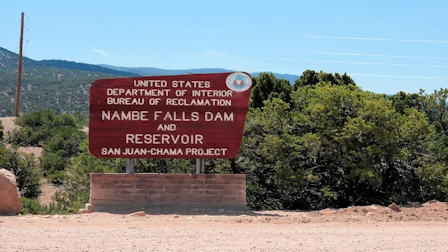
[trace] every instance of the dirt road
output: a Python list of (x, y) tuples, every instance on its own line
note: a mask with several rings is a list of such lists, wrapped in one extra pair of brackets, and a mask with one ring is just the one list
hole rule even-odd
[(415, 208), (403, 208), (398, 212), (379, 206), (358, 207), (336, 210), (327, 209), (313, 212), (280, 212), (224, 211), (202, 212), (195, 209), (179, 213), (162, 213), (145, 209), (141, 216), (132, 216), (128, 214), (95, 213), (76, 215), (32, 216), (0, 216), (0, 251), (444, 251), (448, 251), (448, 207), (446, 203), (434, 202)]

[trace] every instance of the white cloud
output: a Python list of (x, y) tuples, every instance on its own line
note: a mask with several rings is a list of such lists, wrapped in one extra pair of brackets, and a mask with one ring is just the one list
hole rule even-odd
[(98, 49), (94, 49), (91, 51), (99, 54), (100, 54), (104, 56), (108, 56), (110, 55), (106, 52), (102, 50)]
[(206, 55), (209, 56), (214, 56), (220, 52), (216, 50), (208, 50), (210, 51), (206, 51)]
[(234, 56), (222, 51), (216, 50), (212, 49), (214, 50), (209, 50), (205, 52), (206, 55), (211, 57), (215, 56), (228, 57), (236, 57), (238, 56)]

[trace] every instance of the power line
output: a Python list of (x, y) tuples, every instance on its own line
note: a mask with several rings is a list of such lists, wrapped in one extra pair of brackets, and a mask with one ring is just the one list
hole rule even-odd
[[(284, 52), (303, 53), (317, 54), (328, 55), (344, 55), (348, 56), (369, 57), (393, 58), (414, 59), (420, 59), (443, 60), (448, 60), (448, 57), (421, 56), (407, 55), (402, 55), (380, 54), (361, 53), (345, 52), (340, 52), (318, 51), (301, 50), (289, 49), (280, 49), (268, 48), (246, 47), (225, 47), (223, 48), (238, 49), (242, 49), (262, 51)], [(404, 64), (372, 63), (359, 63), (362, 64), (381, 65), (383, 64), (392, 66), (396, 65), (409, 66), (414, 66), (437, 67), (447, 67), (445, 66), (421, 65)], [(172, 42), (163, 41), (164, 43), (179, 44), (195, 46), (207, 46), (217, 48), (223, 46), (219, 46), (207, 44), (192, 43)], [(49, 41), (44, 42), (36, 41), (32, 40), (28, 42), (35, 43), (40, 43), (51, 44), (47, 42)], [(145, 42), (145, 40), (141, 40), (141, 42)]]
[[(424, 39), (411, 39), (391, 38), (369, 37), (348, 36), (334, 35), (317, 35), (305, 34), (283, 33), (271, 33), (261, 32), (241, 31), (229, 30), (207, 29), (195, 29), (172, 27), (164, 27), (148, 25), (144, 25), (143, 27), (148, 28), (153, 28), (161, 30), (173, 30), (190, 31), (201, 32), (224, 33), (234, 34), (253, 35), (271, 36), (278, 37), (297, 37), (319, 39), (330, 39), (347, 40), (370, 41), (400, 42), (409, 43), (440, 43), (447, 44), (448, 40)], [(129, 25), (124, 23), (114, 24), (109, 24), (109, 26), (113, 26), (118, 28), (129, 27), (135, 27), (135, 24)], [(86, 21), (79, 22), (81, 21), (74, 19), (66, 19), (66, 21), (70, 21), (74, 24), (84, 25), (88, 25), (90, 23)], [(60, 22), (61, 20), (57, 19), (37, 18), (43, 20), (51, 21), (51, 20)]]
[(327, 36), (307, 35), (291, 35), (285, 34), (285, 36), (292, 36), (303, 37), (314, 38), (333, 39), (354, 40), (359, 40), (380, 41), (401, 42), (427, 43), (448, 43), (448, 40), (422, 40), (404, 39), (384, 38), (378, 38), (358, 37), (352, 37), (332, 36)]
[[(253, 35), (273, 36), (294, 37), (312, 38), (321, 39), (329, 39), (352, 40), (379, 41), (399, 42), (418, 43), (448, 43), (448, 40), (421, 39), (409, 39), (391, 38), (365, 37), (349, 36), (327, 35), (315, 35), (305, 34), (283, 33), (271, 33), (261, 32), (239, 31), (231, 30), (195, 29), (172, 27), (165, 27), (150, 25), (145, 25), (142, 27), (149, 28), (155, 28), (161, 30), (176, 30), (191, 31), (202, 32), (225, 33)], [(137, 25), (133, 24), (120, 23), (118, 24), (108, 24), (109, 26), (113, 26), (118, 28), (129, 27), (134, 27)], [(80, 21), (76, 19), (65, 19), (66, 21), (70, 21), (75, 24), (87, 25), (90, 23), (87, 21)], [(42, 18), (37, 18), (37, 19), (51, 21), (61, 21), (60, 19), (56, 19)], [(31, 18), (36, 19), (35, 17)]]
[[(362, 53), (340, 52), (317, 51), (302, 50), (286, 49), (261, 48), (252, 47), (224, 47), (226, 48), (241, 49), (245, 49), (263, 51), (283, 52), (306, 53), (318, 54), (337, 55), (357, 56), (378, 57), (399, 58), (422, 59), (429, 59), (444, 60), (448, 60), (448, 57), (419, 56), (396, 55), (384, 54), (368, 54)], [(198, 46), (206, 46), (218, 48), (223, 46), (220, 46), (213, 45), (207, 44), (187, 43), (179, 42), (166, 42), (164, 43), (178, 44)]]
[(346, 61), (324, 60), (303, 59), (291, 58), (285, 58), (263, 57), (245, 56), (235, 55), (223, 55), (224, 57), (235, 58), (250, 58), (254, 59), (273, 60), (287, 61), (308, 62), (333, 63), (338, 64), (342, 64), (365, 65), (369, 65), (390, 66), (413, 67), (417, 67), (438, 68), (448, 68), (448, 65), (436, 65), (420, 64), (416, 64), (394, 63), (373, 62), (357, 61)]
[[(442, 65), (420, 64), (392, 63), (377, 62), (355, 61), (348, 61), (326, 60), (300, 59), (294, 58), (286, 58), (264, 57), (243, 56), (231, 55), (223, 55), (224, 57), (241, 58), (249, 58), (269, 60), (293, 61), (302, 62), (313, 62), (328, 63), (341, 64), (364, 65), (392, 66), (405, 67), (415, 67), (438, 68), (448, 68), (448, 65)], [(374, 54), (364, 54), (350, 53), (328, 52), (306, 51), (294, 50), (297, 52), (306, 52), (328, 54), (335, 54), (364, 56), (383, 57), (407, 58), (426, 59), (435, 59), (448, 60), (448, 58), (441, 57), (413, 56), (386, 55)], [(255, 48), (251, 48), (258, 50), (267, 50), (280, 51), (283, 49), (271, 49)], [(190, 45), (199, 45), (201, 46), (205, 44), (195, 44), (183, 43)], [(28, 41), (34, 43), (37, 41)], [(180, 53), (187, 54), (189, 53), (181, 52)], [(293, 49), (289, 51), (294, 51)]]
[(444, 60), (448, 60), (448, 58), (442, 57), (420, 56), (391, 55), (385, 54), (373, 54), (355, 53), (337, 52), (315, 51), (297, 50), (277, 49), (255, 48), (247, 48), (253, 50), (270, 51), (285, 52), (306, 53), (320, 54), (337, 55), (357, 56), (378, 57), (398, 58), (402, 58), (423, 59), (431, 59)]
[(418, 67), (439, 68), (448, 68), (448, 65), (435, 65), (415, 64), (393, 63), (371, 62), (349, 61), (343, 61), (323, 60), (301, 59), (287, 58), (283, 58), (263, 57), (244, 57), (232, 55), (227, 57), (249, 58), (259, 59), (272, 60), (290, 61), (307, 62), (331, 63), (340, 64), (366, 65), (370, 65), (391, 66), (414, 67)]
[(17, 52), (19, 48), (20, 43), (18, 41), (14, 46), (10, 47), (8, 48), (10, 49), (6, 49), (12, 52)]
[[(448, 43), (448, 40), (437, 40), (419, 39), (415, 40), (407, 39), (379, 38), (350, 37), (338, 36), (323, 36), (311, 35), (291, 34), (269, 33), (243, 32), (234, 31), (212, 30), (202, 30), (174, 28), (160, 28), (166, 30), (170, 29), (199, 31), (226, 33), (249, 34), (265, 35), (274, 36), (294, 36), (299, 37), (322, 38), (343, 39), (364, 40), (385, 41), (408, 42), (431, 43)], [(366, 53), (340, 52), (316, 51), (305, 50), (283, 49), (264, 48), (250, 47), (226, 47), (229, 48), (237, 48), (253, 50), (283, 52), (306, 53), (318, 54), (337, 55), (357, 56), (374, 57), (397, 58), (422, 59), (448, 60), (448, 57), (421, 56), (405, 55), (378, 54)], [(182, 44), (200, 46), (215, 46), (213, 45), (203, 44), (199, 44), (176, 42), (167, 42), (174, 44)], [(123, 37), (115, 37), (118, 39), (123, 39)], [(143, 42), (148, 42), (148, 40), (140, 40)], [(66, 34), (58, 32), (57, 34)], [(154, 40), (149, 41), (154, 43)], [(50, 32), (54, 34), (56, 32)]]
[(444, 80), (448, 80), (448, 77), (442, 77), (424, 76), (417, 76), (399, 75), (389, 75), (371, 74), (362, 74), (350, 73), (346, 73), (350, 76), (354, 76), (369, 77), (375, 77), (394, 78), (399, 78), (418, 79), (433, 79)]
[(10, 30), (18, 24), (21, 20), (20, 19), (8, 29), (2, 34), (1, 33), (0, 38), (7, 34)]
[(352, 40), (378, 41), (400, 42), (417, 43), (448, 43), (448, 40), (441, 40), (419, 39), (407, 39), (385, 38), (359, 37), (347, 36), (340, 36), (318, 35), (295, 34), (279, 33), (273, 33), (251, 32), (244, 32), (219, 30), (199, 29), (188, 29), (172, 28), (170, 29), (179, 30), (193, 31), (204, 32), (227, 33), (239, 34), (254, 35), (274, 36), (291, 37), (317, 38), (318, 39), (329, 39)]

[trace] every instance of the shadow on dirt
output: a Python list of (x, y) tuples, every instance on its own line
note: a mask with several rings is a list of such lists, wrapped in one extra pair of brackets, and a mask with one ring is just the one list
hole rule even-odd
[(93, 210), (93, 212), (104, 212), (114, 214), (130, 214), (138, 212), (144, 212), (148, 215), (190, 215), (188, 216), (197, 215), (204, 215), (217, 216), (221, 215), (228, 216), (257, 216), (276, 217), (280, 217), (281, 215), (273, 213), (261, 212), (253, 211), (246, 208), (237, 208), (230, 206), (215, 206), (211, 207), (197, 206), (192, 205), (187, 207), (185, 206), (138, 206), (112, 206), (104, 205), (100, 206), (96, 205)]

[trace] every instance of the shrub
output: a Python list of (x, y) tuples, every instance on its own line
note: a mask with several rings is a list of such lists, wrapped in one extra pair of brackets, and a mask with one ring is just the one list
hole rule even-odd
[(16, 176), (16, 180), (21, 196), (32, 199), (36, 199), (41, 193), (40, 189), (41, 185), (42, 173), (36, 163), (34, 159), (34, 155), (20, 154), (17, 148), (10, 150), (3, 146), (0, 146), (0, 166), (12, 172)]
[(24, 197), (21, 198), (22, 204), (22, 208), (21, 213), (25, 215), (26, 214), (43, 214), (45, 211), (45, 206), (42, 206), (37, 199), (32, 199)]

